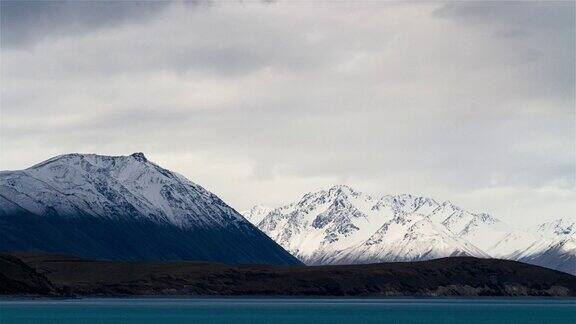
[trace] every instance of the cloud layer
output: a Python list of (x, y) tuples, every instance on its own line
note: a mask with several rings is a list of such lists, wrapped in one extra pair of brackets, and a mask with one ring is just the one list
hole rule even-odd
[(454, 201), (468, 208), (492, 212), (504, 219), (534, 221), (573, 214), (575, 206), (575, 23), (573, 2), (504, 2), (394, 3), (390, 2), (312, 3), (299, 2), (253, 3), (126, 2), (118, 3), (75, 2), (27, 3), (2, 1), (1, 169), (23, 168), (54, 155), (70, 152), (94, 152), (104, 154), (126, 154), (142, 150), (152, 159), (201, 183), (241, 210), (254, 203), (277, 204), (295, 199), (305, 192), (336, 183), (348, 183), (368, 192), (411, 192)]

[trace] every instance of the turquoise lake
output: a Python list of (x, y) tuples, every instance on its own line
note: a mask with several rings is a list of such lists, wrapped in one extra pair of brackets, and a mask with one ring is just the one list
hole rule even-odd
[(0, 300), (0, 324), (31, 323), (35, 324), (54, 323), (62, 324), (73, 323), (136, 323), (140, 324), (153, 323), (238, 323), (242, 324), (279, 323), (430, 323), (563, 323), (576, 323), (576, 299), (281, 299), (231, 298), (143, 299), (87, 299), (65, 300)]

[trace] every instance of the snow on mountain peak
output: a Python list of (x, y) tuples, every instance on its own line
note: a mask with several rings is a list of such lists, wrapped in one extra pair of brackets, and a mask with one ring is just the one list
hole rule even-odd
[(130, 155), (132, 157), (136, 160), (142, 162), (146, 162), (148, 161), (145, 156), (142, 152), (137, 152)]
[(357, 191), (354, 190), (354, 189), (347, 185), (335, 185), (328, 190), (328, 194), (331, 196), (336, 195), (347, 195), (356, 196), (361, 195), (361, 193)]
[(458, 255), (467, 255), (479, 257), (497, 257), (524, 261), (576, 273), (569, 265), (576, 257), (576, 223), (562, 219), (542, 224), (528, 231), (518, 230), (486, 213), (469, 212), (449, 201), (439, 202), (433, 199), (409, 194), (385, 195), (378, 198), (359, 192), (348, 186), (340, 185), (306, 194), (299, 201), (272, 210), (265, 216), (260, 215), (256, 223), (260, 229), (306, 264), (333, 264), (417, 260)]
[(576, 222), (567, 219), (559, 218), (554, 220), (540, 224), (532, 228), (532, 232), (533, 231), (545, 237), (551, 238), (564, 237), (576, 234)]
[[(137, 153), (127, 156), (110, 156), (72, 153), (55, 157), (21, 171), (4, 171), (2, 175), (8, 186), (3, 189), (3, 194), (30, 211), (39, 214), (43, 213), (42, 209), (49, 207), (63, 215), (74, 215), (80, 212), (98, 217), (112, 217), (129, 214), (145, 215), (180, 226), (204, 226), (209, 224), (221, 226), (227, 226), (244, 222), (243, 218), (213, 194), (182, 176), (161, 167), (147, 160), (143, 153)], [(22, 192), (23, 185), (36, 189), (33, 200)]]
[[(485, 214), (475, 214), (467, 212), (447, 201), (440, 204), (434, 199), (407, 194), (393, 195), (385, 195), (378, 198), (359, 192), (347, 185), (338, 185), (327, 189), (305, 194), (300, 201), (283, 206), (271, 211), (255, 224), (282, 246), (308, 264), (352, 262), (357, 263), (409, 259), (408, 255), (425, 257), (459, 255), (488, 256), (482, 249), (487, 243), (482, 244), (481, 236), (493, 232), (493, 224), (498, 221)], [(504, 235), (502, 226), (489, 237), (496, 239), (498, 235)], [(412, 252), (406, 252), (409, 245)], [(424, 237), (428, 237), (429, 241), (424, 242)]]
[(254, 205), (253, 207), (248, 210), (242, 211), (240, 214), (242, 215), (249, 221), (253, 224), (256, 225), (266, 216), (274, 209), (267, 206), (261, 205)]

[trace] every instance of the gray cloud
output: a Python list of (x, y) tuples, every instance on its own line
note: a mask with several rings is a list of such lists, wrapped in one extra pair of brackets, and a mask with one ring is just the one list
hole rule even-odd
[(133, 22), (150, 17), (158, 13), (170, 3), (166, 1), (132, 1), (128, 0), (118, 1), (104, 0), (90, 1), (57, 0), (53, 1), (31, 0), (3, 0), (0, 4), (2, 39), (2, 47), (20, 46), (30, 44), (48, 37), (69, 35), (73, 36), (96, 29), (113, 27), (123, 23)]
[(451, 2), (437, 9), (434, 13), (440, 17), (457, 20), (464, 26), (475, 27), (492, 34), (497, 38), (502, 38), (502, 42), (508, 43), (513, 50), (507, 55), (510, 60), (526, 62), (527, 68), (524, 73), (534, 74), (541, 77), (528, 76), (534, 82), (532, 91), (553, 93), (550, 95), (562, 95), (574, 98), (574, 92), (575, 74), (568, 71), (575, 71), (576, 41), (573, 30), (576, 30), (576, 3), (572, 1), (505, 1), (501, 2), (489, 1), (471, 1), (467, 2)]
[[(14, 43), (3, 49), (0, 154), (2, 169), (26, 167), (52, 155), (76, 151), (119, 155), (144, 150), (150, 159), (182, 173), (219, 194), (237, 208), (245, 208), (252, 203), (281, 203), (322, 186), (342, 182), (373, 192), (411, 192), (462, 202), (466, 207), (495, 212), (504, 218), (560, 216), (547, 213), (569, 212), (575, 200), (574, 51), (574, 29), (573, 4), (525, 3), (326, 3), (231, 3), (192, 7), (174, 2), (160, 8), (117, 8), (121, 17), (89, 23), (75, 32), (73, 27), (86, 12), (59, 3), (59, 14), (69, 11), (70, 22), (46, 25), (51, 42), (41, 37), (23, 37), (30, 46)], [(12, 23), (10, 33), (23, 35), (36, 28)], [(510, 200), (529, 201), (524, 207), (509, 211)]]
[(497, 28), (506, 28), (512, 30), (519, 30), (528, 29), (534, 31), (549, 31), (553, 30), (564, 31), (574, 25), (574, 16), (575, 4), (571, 1), (504, 1), (500, 2), (492, 1), (463, 1), (459, 2), (451, 2), (444, 5), (435, 10), (435, 14), (441, 17), (446, 17), (459, 19), (467, 23), (471, 23), (483, 25), (490, 25)]

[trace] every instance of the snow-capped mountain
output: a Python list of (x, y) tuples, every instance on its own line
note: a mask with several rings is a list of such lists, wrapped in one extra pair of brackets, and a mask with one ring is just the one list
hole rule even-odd
[(544, 237), (554, 239), (560, 237), (568, 237), (576, 235), (576, 221), (571, 221), (564, 219), (557, 219), (552, 221), (541, 224), (532, 228), (532, 231)]
[(0, 171), (0, 251), (24, 251), (35, 250), (109, 259), (148, 260), (184, 259), (217, 261), (231, 263), (295, 264), (299, 262), (216, 196), (181, 175), (167, 170), (147, 160), (141, 152), (127, 156), (105, 156), (90, 154), (69, 154), (56, 157), (21, 171)]
[(254, 205), (251, 209), (240, 212), (243, 216), (253, 224), (257, 224), (274, 209), (272, 208), (261, 205)]
[(481, 249), (462, 238), (455, 235), (452, 231), (456, 231), (464, 236), (474, 237), (478, 233), (485, 231), (484, 227), (496, 221), (483, 214), (477, 215), (465, 212), (448, 202), (440, 203), (428, 198), (405, 195), (388, 195), (378, 198), (359, 192), (347, 186), (336, 186), (330, 189), (307, 194), (298, 202), (281, 207), (272, 211), (258, 224), (259, 228), (305, 263), (311, 264), (364, 263), (370, 262), (427, 259), (445, 256), (460, 255), (487, 256)]
[[(573, 273), (567, 264), (574, 259), (574, 225), (559, 221), (541, 225), (533, 229), (519, 230), (485, 213), (474, 213), (466, 211), (449, 202), (439, 202), (433, 199), (406, 194), (375, 197), (356, 191), (348, 186), (339, 185), (328, 189), (306, 194), (299, 201), (272, 210), (262, 218), (262, 209), (256, 206), (244, 214), (264, 232), (303, 262), (310, 265), (368, 263), (376, 262), (421, 260), (460, 255), (507, 258), (550, 267)], [(559, 258), (550, 254), (552, 250), (562, 254), (561, 258), (568, 267), (563, 267), (549, 260)]]
[(556, 219), (556, 220), (548, 222), (529, 228), (524, 231), (515, 231), (506, 236), (498, 245), (506, 249), (496, 248), (500, 251), (494, 255), (499, 257), (516, 260), (524, 262), (548, 267), (570, 273), (576, 274), (576, 221), (570, 221), (566, 219)]

